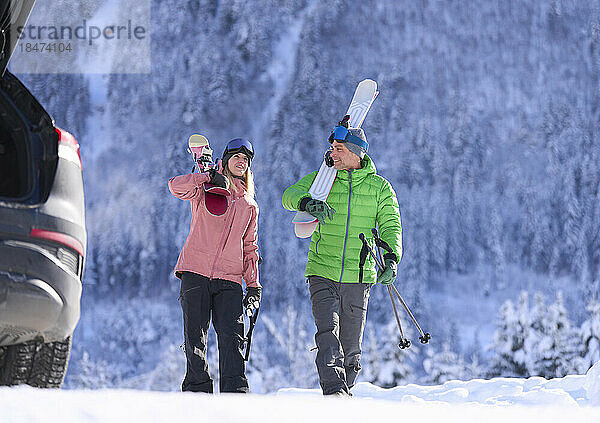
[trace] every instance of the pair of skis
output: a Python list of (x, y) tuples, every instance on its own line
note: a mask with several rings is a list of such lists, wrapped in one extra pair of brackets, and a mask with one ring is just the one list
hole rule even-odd
[[(212, 158), (213, 151), (210, 147), (208, 140), (205, 136), (198, 134), (192, 134), (188, 140), (188, 151), (192, 156), (194, 163), (192, 173), (196, 172), (201, 173), (217, 167)], [(222, 216), (227, 210), (229, 202), (228, 198), (230, 191), (224, 188), (206, 183), (203, 186), (205, 193), (204, 201), (206, 209), (212, 216)]]
[(192, 134), (188, 140), (188, 151), (192, 156), (194, 163), (194, 168), (192, 169), (192, 173), (197, 172), (204, 172), (214, 167), (212, 156), (213, 151), (210, 147), (208, 139), (204, 136), (199, 134)]
[[(377, 84), (374, 80), (366, 79), (359, 83), (346, 113), (350, 117), (349, 126), (355, 128), (360, 128), (373, 102), (378, 95)], [(312, 198), (325, 201), (329, 194), (338, 171), (334, 167), (327, 164), (326, 160), (324, 160), (315, 179), (310, 187), (309, 192)], [(311, 236), (317, 227), (318, 223), (317, 219), (309, 213), (302, 211), (298, 211), (291, 222), (295, 224), (295, 233), (298, 238), (307, 238)]]

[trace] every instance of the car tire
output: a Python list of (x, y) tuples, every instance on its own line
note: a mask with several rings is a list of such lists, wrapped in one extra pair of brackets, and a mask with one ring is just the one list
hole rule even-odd
[(0, 348), (0, 385), (9, 386), (23, 384), (43, 388), (60, 388), (64, 380), (68, 364), (71, 347), (71, 336), (63, 341), (46, 343), (35, 341)]

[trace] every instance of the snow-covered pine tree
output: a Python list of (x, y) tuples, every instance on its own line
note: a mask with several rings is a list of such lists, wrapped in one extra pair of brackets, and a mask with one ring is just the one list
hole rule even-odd
[(545, 345), (549, 346), (545, 350), (539, 351), (539, 359), (537, 366), (539, 375), (547, 378), (562, 377), (576, 370), (576, 364), (579, 353), (576, 342), (576, 332), (573, 330), (566, 311), (562, 292), (558, 292), (555, 302), (548, 307), (546, 315), (543, 324), (545, 334), (549, 340), (539, 345)]
[(473, 342), (468, 346), (464, 352), (464, 356), (470, 358), (470, 363), (467, 363), (465, 368), (467, 379), (471, 379), (480, 378), (484, 376), (486, 371), (486, 368), (482, 361), (480, 338), (479, 328), (474, 332)]
[(546, 325), (546, 319), (547, 309), (545, 296), (539, 291), (534, 294), (533, 306), (531, 313), (531, 324), (530, 329), (525, 340), (524, 349), (527, 353), (526, 355), (527, 359), (526, 364), (527, 370), (530, 375), (540, 375), (540, 369), (542, 358), (546, 355), (546, 350), (550, 349), (552, 342), (548, 334), (550, 330)]
[(582, 356), (582, 368), (579, 369), (579, 373), (584, 373), (595, 363), (600, 361), (600, 300), (594, 299), (588, 303), (586, 309), (589, 314), (587, 319), (582, 324), (579, 331), (580, 342), (583, 349)]
[[(367, 344), (369, 360), (363, 364), (365, 374), (361, 375), (361, 379), (366, 380), (378, 386), (386, 388), (403, 385), (413, 380), (414, 374), (412, 363), (416, 354), (416, 347), (412, 347), (408, 349), (400, 350), (397, 346), (399, 339), (398, 329), (395, 320), (391, 319), (380, 331), (380, 336), (375, 336), (375, 331), (371, 329), (367, 333)], [(409, 333), (404, 336), (410, 337)]]
[(95, 360), (91, 359), (88, 352), (84, 350), (81, 359), (77, 361), (78, 370), (73, 378), (67, 384), (80, 389), (100, 389), (112, 387), (113, 385), (111, 380), (114, 376), (114, 372), (112, 372), (110, 364), (103, 360)]
[(530, 319), (528, 305), (528, 295), (526, 291), (523, 291), (520, 296), (518, 305), (516, 308), (512, 302), (508, 300), (501, 306), (497, 320), (497, 328), (494, 334), (493, 342), (490, 348), (495, 353), (491, 361), (489, 373), (490, 376), (529, 376), (526, 364), (527, 355), (524, 349), (525, 341), (530, 325)]
[(437, 352), (432, 348), (427, 348), (427, 357), (424, 361), (423, 364), (428, 382), (434, 384), (442, 384), (447, 381), (452, 380), (464, 380), (467, 376), (465, 369), (465, 363), (462, 357), (455, 352), (450, 350), (450, 342), (444, 342), (441, 351)]

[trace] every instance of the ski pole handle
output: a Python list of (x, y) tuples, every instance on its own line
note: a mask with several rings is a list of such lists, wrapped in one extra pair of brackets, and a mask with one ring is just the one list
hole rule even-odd
[(379, 268), (382, 272), (385, 268), (385, 266), (381, 263), (379, 259), (374, 253), (372, 249), (368, 244), (365, 239), (364, 233), (360, 233), (359, 236), (360, 240), (363, 242), (367, 249), (369, 253), (375, 261), (375, 262)]

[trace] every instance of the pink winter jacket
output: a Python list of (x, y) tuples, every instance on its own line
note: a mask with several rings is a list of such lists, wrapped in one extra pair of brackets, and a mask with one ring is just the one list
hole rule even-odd
[(222, 279), (242, 284), (242, 277), (248, 287), (259, 287), (257, 234), (258, 204), (246, 194), (243, 181), (234, 180), (238, 191), (231, 189), (231, 194), (228, 198), (229, 206), (226, 212), (221, 216), (215, 216), (209, 213), (204, 205), (204, 190), (202, 185), (210, 179), (207, 173), (196, 173), (173, 177), (168, 182), (171, 193), (177, 198), (190, 201), (192, 214), (190, 231), (174, 269), (176, 273), (186, 271), (193, 272), (212, 279)]

